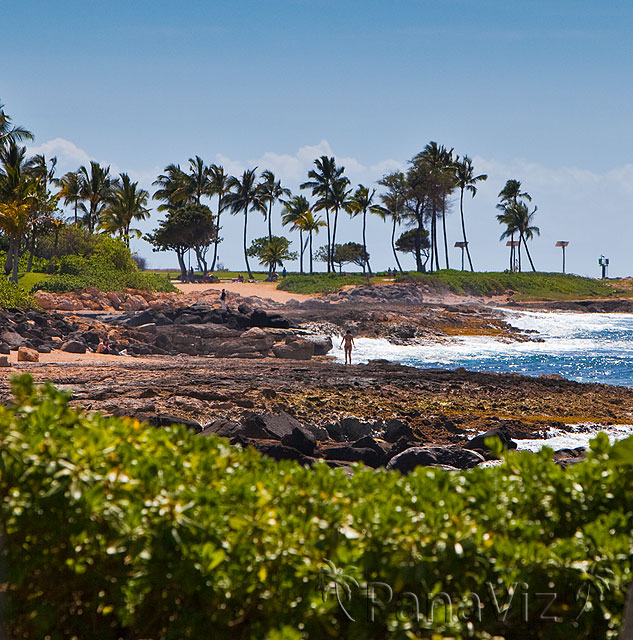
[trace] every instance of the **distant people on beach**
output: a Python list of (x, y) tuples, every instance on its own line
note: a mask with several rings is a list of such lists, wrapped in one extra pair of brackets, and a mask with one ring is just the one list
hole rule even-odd
[(352, 364), (351, 358), (352, 350), (354, 346), (354, 340), (350, 330), (347, 330), (346, 334), (344, 335), (341, 343), (341, 347), (344, 347), (345, 355), (345, 364)]
[(221, 307), (222, 311), (227, 309), (227, 293), (225, 289), (222, 289), (220, 297)]
[(287, 274), (287, 270), (285, 266), (284, 265), (282, 272), (282, 277), (285, 278), (286, 278)]

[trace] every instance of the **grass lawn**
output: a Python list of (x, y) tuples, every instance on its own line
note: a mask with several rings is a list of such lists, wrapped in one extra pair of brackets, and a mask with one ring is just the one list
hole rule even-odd
[(33, 286), (38, 283), (42, 281), (50, 279), (53, 276), (49, 274), (30, 272), (18, 274), (18, 285), (23, 289), (28, 292), (30, 292)]

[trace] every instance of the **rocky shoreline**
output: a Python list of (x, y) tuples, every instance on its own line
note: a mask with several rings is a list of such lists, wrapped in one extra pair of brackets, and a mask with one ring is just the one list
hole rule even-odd
[[(90, 353), (106, 340), (115, 352), (137, 357), (114, 357), (105, 363), (18, 363), (12, 371), (27, 371), (39, 382), (49, 381), (72, 392), (72, 403), (87, 410), (135, 418), (157, 426), (180, 422), (201, 435), (218, 434), (241, 446), (252, 446), (275, 459), (293, 459), (307, 465), (320, 458), (332, 466), (347, 468), (354, 461), (406, 471), (418, 465), (466, 468), (480, 464), (489, 456), (481, 441), (471, 442), (480, 433), (494, 431), (511, 448), (515, 439), (544, 437), (549, 429), (578, 423), (633, 424), (633, 389), (571, 382), (555, 376), (532, 378), (518, 375), (419, 369), (382, 361), (347, 367), (332, 362), (326, 355), (332, 347), (331, 336), (350, 328), (356, 336), (384, 337), (398, 344), (443, 340), (459, 335), (489, 335), (505, 340), (531, 340), (535, 336), (508, 326), (499, 310), (483, 305), (425, 303), (408, 291), (383, 288), (394, 298), (370, 301), (364, 286), (346, 293), (283, 305), (269, 300), (233, 297), (231, 309), (221, 309), (217, 290), (192, 297), (159, 294), (82, 292), (84, 308), (65, 311), (1, 312), (0, 353), (28, 349), (40, 354), (59, 348), (76, 353)], [(0, 381), (0, 402), (10, 403), (8, 374)], [(580, 459), (580, 452), (558, 454), (568, 460)]]

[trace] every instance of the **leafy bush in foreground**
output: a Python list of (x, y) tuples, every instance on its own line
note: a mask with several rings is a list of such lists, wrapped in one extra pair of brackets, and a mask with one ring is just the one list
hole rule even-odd
[(557, 300), (612, 296), (616, 293), (613, 288), (600, 280), (567, 274), (553, 273), (469, 272), (452, 270), (443, 270), (432, 274), (416, 273), (396, 274), (396, 282), (413, 282), (427, 285), (435, 289), (451, 291), (455, 293), (488, 296), (502, 294), (512, 290), (519, 294), (517, 298), (553, 299)]
[(220, 438), (195, 436), (180, 425), (157, 430), (134, 420), (81, 414), (68, 406), (68, 396), (49, 385), (38, 392), (27, 375), (14, 380), (15, 406), (0, 409), (0, 512), (6, 634), (12, 638), (171, 639), (195, 638), (295, 640), (299, 638), (533, 638), (615, 638), (620, 624), (626, 586), (630, 578), (633, 472), (633, 439), (610, 448), (604, 435), (594, 439), (588, 461), (563, 470), (551, 462), (548, 450), (540, 454), (511, 453), (500, 466), (457, 473), (421, 468), (409, 476), (359, 467), (351, 478), (320, 463), (310, 470), (291, 462), (276, 463), (252, 450), (233, 448)]
[(96, 287), (103, 291), (114, 291), (129, 288), (144, 290), (167, 292), (176, 290), (167, 277), (159, 274), (143, 272), (139, 270), (128, 249), (121, 241), (103, 235), (96, 243), (89, 256), (75, 255), (65, 255), (59, 261), (57, 275), (49, 279), (35, 284), (33, 291), (38, 289), (52, 293), (61, 293), (89, 287)]
[(29, 294), (13, 282), (7, 282), (4, 278), (0, 278), (0, 309), (17, 308), (26, 308), (32, 305), (32, 300)]

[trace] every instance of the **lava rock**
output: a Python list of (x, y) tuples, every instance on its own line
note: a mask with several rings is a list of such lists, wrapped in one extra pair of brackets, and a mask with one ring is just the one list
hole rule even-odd
[(283, 436), (281, 439), (281, 444), (288, 447), (291, 447), (306, 455), (311, 456), (313, 455), (316, 444), (316, 438), (309, 430), (301, 426), (293, 428), (292, 432)]
[(280, 344), (274, 345), (272, 349), (275, 356), (282, 359), (309, 360), (314, 355), (315, 347), (311, 341), (301, 338), (288, 338), (285, 344)]
[(68, 340), (62, 344), (61, 349), (64, 352), (80, 354), (86, 353), (86, 345), (76, 340)]
[(477, 451), (488, 457), (490, 453), (489, 447), (485, 444), (485, 439), (495, 437), (499, 439), (505, 449), (517, 449), (517, 443), (512, 440), (506, 428), (504, 427), (500, 427), (498, 428), (492, 429), (469, 440), (464, 446), (465, 449)]
[(373, 429), (371, 424), (361, 422), (358, 418), (352, 417), (348, 417), (341, 419), (340, 424), (341, 429), (340, 430), (342, 435), (351, 441), (355, 441), (365, 436), (370, 435)]
[(280, 413), (251, 414), (245, 417), (243, 424), (251, 428), (257, 428), (267, 435), (261, 436), (280, 440), (286, 435), (290, 435), (295, 428), (302, 428), (301, 423), (285, 412), (281, 411)]
[(368, 466), (375, 468), (381, 466), (381, 458), (377, 452), (370, 448), (359, 448), (347, 445), (341, 446), (334, 446), (322, 449), (322, 453), (326, 460), (336, 460), (350, 462), (362, 462)]
[(391, 418), (391, 419), (386, 420), (383, 436), (384, 440), (391, 443), (394, 443), (404, 437), (410, 440), (414, 440), (414, 435), (412, 429), (407, 423), (400, 420)]
[(474, 451), (452, 447), (412, 447), (397, 455), (388, 462), (387, 469), (394, 469), (406, 474), (418, 466), (444, 465), (461, 469), (467, 469), (472, 468), (485, 461), (484, 457), (480, 454)]

